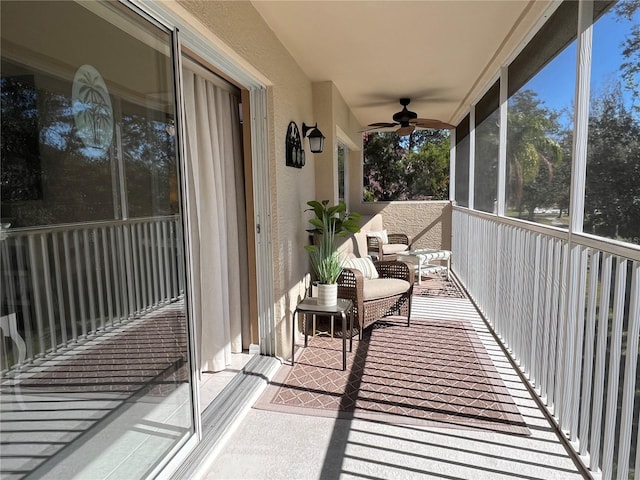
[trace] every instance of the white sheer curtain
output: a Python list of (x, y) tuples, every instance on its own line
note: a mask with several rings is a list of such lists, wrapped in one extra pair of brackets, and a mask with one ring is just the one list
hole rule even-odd
[(193, 295), (198, 361), (201, 371), (220, 371), (229, 363), (231, 353), (242, 352), (242, 322), (248, 320), (248, 302), (246, 228), (240, 122), (237, 97), (228, 90), (218, 86), (185, 67), (184, 73), (184, 97), (187, 135), (187, 204), (191, 240)]

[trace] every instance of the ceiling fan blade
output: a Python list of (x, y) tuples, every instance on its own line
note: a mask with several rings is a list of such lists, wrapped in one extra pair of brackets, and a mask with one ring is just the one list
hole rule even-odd
[(451, 129), (456, 128), (452, 125), (439, 120), (431, 119), (416, 118), (410, 121), (411, 124), (421, 128), (434, 129)]
[(398, 123), (379, 122), (377, 123), (369, 124), (368, 127), (381, 128), (388, 128), (393, 127), (398, 125)]
[(373, 131), (384, 130), (389, 127), (383, 126), (375, 126), (373, 127), (368, 127), (358, 131), (358, 133), (371, 132)]
[(400, 136), (405, 136), (410, 134), (415, 130), (415, 126), (411, 125), (408, 126), (399, 128), (400, 129), (396, 130), (396, 134)]

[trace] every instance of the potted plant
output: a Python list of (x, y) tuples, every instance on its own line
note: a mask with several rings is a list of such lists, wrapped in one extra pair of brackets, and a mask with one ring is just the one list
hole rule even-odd
[(313, 227), (307, 231), (313, 234), (314, 244), (305, 246), (305, 249), (309, 252), (311, 265), (317, 277), (318, 285), (318, 305), (335, 305), (337, 301), (337, 281), (342, 271), (344, 259), (338, 251), (335, 241), (335, 237), (344, 237), (351, 233), (356, 233), (360, 231), (359, 222), (362, 216), (355, 212), (347, 212), (345, 203), (340, 201), (337, 205), (329, 206), (328, 200), (306, 202), (310, 209), (316, 216), (309, 221)]

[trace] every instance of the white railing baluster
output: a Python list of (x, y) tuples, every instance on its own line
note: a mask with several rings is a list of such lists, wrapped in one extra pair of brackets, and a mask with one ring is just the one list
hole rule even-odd
[(171, 267), (171, 297), (176, 299), (179, 294), (180, 288), (178, 278), (178, 271), (176, 263), (178, 262), (176, 248), (177, 230), (179, 227), (176, 221), (170, 223), (170, 230), (169, 237), (170, 247), (171, 255), (170, 253)]
[(51, 278), (51, 274), (47, 236), (43, 234), (40, 238), (42, 263), (44, 284), (49, 331), (49, 351), (57, 351), (57, 343), (56, 320), (53, 304), (53, 288)]
[(547, 399), (547, 404), (554, 415), (556, 408), (555, 404), (557, 364), (558, 332), (558, 308), (560, 295), (561, 257), (562, 243), (555, 238), (553, 242), (554, 246), (552, 280), (553, 284), (552, 293), (549, 344), (549, 365)]
[[(23, 318), (25, 333), (25, 341), (27, 348), (27, 358), (33, 358), (35, 355), (34, 349), (35, 345), (33, 337), (33, 330), (32, 313), (29, 307), (23, 308)], [(25, 237), (20, 237), (15, 239), (18, 272), (23, 272), (27, 271), (26, 260), (26, 254), (24, 245), (23, 245)], [(20, 302), (27, 307), (31, 304), (29, 297), (28, 279), (26, 275), (19, 275)]]
[(576, 310), (576, 316), (573, 345), (573, 355), (570, 372), (569, 418), (570, 441), (575, 442), (578, 438), (578, 420), (580, 401), (580, 372), (582, 371), (584, 330), (585, 324), (585, 297), (587, 277), (588, 249), (581, 247), (579, 249), (579, 262), (578, 283), (577, 288), (573, 289), (572, 295), (578, 296), (573, 303), (577, 303)]
[(122, 283), (123, 277), (121, 273), (122, 255), (115, 255), (119, 251), (118, 249), (121, 227), (116, 227), (110, 230), (110, 240), (114, 289), (114, 296), (115, 318), (121, 321), (124, 317), (123, 302), (121, 298), (121, 293), (124, 287)]
[(99, 328), (104, 330), (105, 326), (105, 313), (104, 298), (105, 294), (103, 286), (103, 278), (102, 259), (99, 253), (100, 233), (99, 235), (100, 230), (96, 228), (92, 229), (93, 243), (93, 249), (96, 278), (96, 283), (98, 302)]
[(590, 423), (592, 382), (592, 378), (594, 363), (594, 353), (596, 318), (596, 310), (600, 261), (601, 257), (600, 252), (593, 252), (590, 259), (589, 278), (589, 289), (587, 310), (584, 339), (585, 348), (584, 353), (584, 359), (582, 374), (582, 384), (580, 430), (579, 437), (580, 439), (579, 450), (580, 455), (586, 455), (589, 441)]
[(147, 293), (147, 301), (146, 305), (152, 305), (154, 301), (153, 291), (153, 287), (151, 262), (151, 240), (149, 230), (149, 224), (145, 222), (142, 224), (143, 228), (144, 248), (144, 254), (145, 266), (144, 271), (145, 273), (144, 278), (147, 279), (146, 285)]
[(539, 303), (541, 282), (542, 278), (541, 270), (542, 254), (541, 240), (540, 235), (534, 234), (533, 282), (532, 305), (533, 306), (532, 315), (532, 320), (529, 361), (530, 369), (529, 380), (535, 386), (539, 383), (538, 374), (539, 370), (538, 357), (538, 352), (541, 317), (541, 309)]
[(498, 313), (492, 324), (499, 337), (502, 328), (507, 300), (507, 290), (505, 278), (506, 266), (506, 246), (507, 242), (506, 237), (506, 229), (502, 224), (500, 227), (497, 241), (501, 254), (498, 258), (498, 282), (496, 294), (496, 301), (498, 308)]
[(608, 375), (607, 397), (605, 411), (604, 446), (602, 468), (602, 480), (610, 480), (613, 475), (613, 468), (615, 433), (620, 366), (625, 292), (627, 268), (627, 260), (616, 259), (616, 276), (614, 296), (613, 324), (611, 332)]
[(151, 276), (153, 288), (153, 300), (152, 305), (156, 305), (160, 302), (159, 291), (159, 280), (158, 257), (157, 244), (158, 246), (157, 229), (153, 224), (149, 224), (150, 236), (150, 247), (152, 272)]
[[(469, 273), (470, 285), (473, 285), (473, 289), (474, 293), (478, 292), (477, 283), (477, 262), (473, 262), (472, 264), (469, 264)], [(474, 218), (470, 223), (470, 229), (469, 234), (471, 239), (471, 237), (477, 238), (478, 233), (476, 229), (477, 229), (477, 223)], [(480, 295), (474, 295), (474, 300), (478, 303), (480, 299)]]
[(137, 253), (133, 259), (133, 275), (134, 273), (133, 281), (135, 285), (135, 301), (137, 310), (141, 310), (145, 304), (147, 306), (146, 292), (143, 296), (143, 277), (145, 276), (141, 267), (144, 257), (142, 237), (140, 233), (141, 226), (139, 223), (132, 226), (131, 233), (134, 245), (137, 245)]
[(557, 318), (557, 333), (555, 374), (556, 378), (554, 398), (554, 415), (558, 420), (560, 426), (563, 430), (567, 428), (563, 423), (564, 417), (563, 413), (564, 399), (565, 401), (564, 392), (566, 385), (565, 378), (566, 374), (565, 370), (566, 366), (564, 361), (567, 345), (567, 327), (565, 307), (566, 307), (566, 290), (564, 287), (568, 278), (565, 261), (564, 246), (562, 246), (559, 286), (559, 300)]
[(502, 276), (501, 283), (502, 289), (501, 296), (502, 310), (499, 324), (497, 325), (499, 334), (506, 345), (507, 341), (505, 337), (505, 330), (508, 323), (508, 310), (511, 303), (509, 278), (511, 257), (509, 256), (511, 239), (510, 235), (510, 227), (506, 227), (503, 232), (502, 245), (503, 258), (502, 256), (501, 274)]
[(531, 371), (531, 364), (528, 362), (531, 354), (531, 339), (532, 323), (531, 316), (533, 307), (531, 296), (533, 293), (533, 269), (532, 264), (535, 260), (535, 247), (531, 237), (531, 233), (524, 230), (524, 266), (525, 276), (523, 280), (523, 286), (524, 316), (521, 322), (522, 333), (520, 336), (520, 346), (521, 350), (520, 359), (521, 368), (527, 372)]
[(544, 344), (542, 352), (541, 385), (541, 396), (545, 401), (549, 406), (548, 397), (550, 378), (550, 363), (552, 320), (552, 307), (551, 303), (553, 288), (553, 270), (554, 250), (555, 240), (547, 237), (546, 242), (546, 259), (545, 268), (546, 272), (545, 287), (544, 333)]
[(101, 235), (102, 243), (102, 248), (104, 271), (107, 306), (107, 320), (108, 326), (112, 326), (113, 324), (115, 312), (113, 306), (112, 278), (110, 262), (109, 261), (109, 241), (108, 237), (111, 230), (110, 228), (108, 231), (106, 227), (102, 227)]
[(523, 366), (523, 371), (531, 372), (531, 338), (533, 330), (533, 307), (535, 259), (535, 239), (531, 232), (525, 231), (526, 239), (526, 249), (525, 253), (526, 273), (524, 288), (526, 302), (525, 309), (525, 317), (523, 320), (523, 330), (521, 362)]
[(88, 229), (83, 229), (83, 248), (85, 264), (86, 286), (88, 297), (90, 328), (90, 333), (96, 332), (96, 318), (95, 299), (92, 269), (90, 239)]
[(532, 344), (531, 340), (534, 333), (534, 322), (536, 322), (533, 317), (535, 308), (536, 288), (535, 289), (536, 279), (535, 275), (536, 267), (536, 240), (535, 235), (530, 232), (526, 232), (527, 243), (526, 254), (526, 277), (525, 281), (526, 305), (526, 318), (523, 319), (524, 323), (523, 350), (522, 361), (525, 371), (530, 372), (532, 365), (531, 361), (532, 351)]
[(159, 279), (161, 287), (161, 297), (165, 302), (169, 296), (168, 294), (168, 290), (166, 286), (167, 276), (168, 271), (166, 261), (167, 250), (166, 245), (166, 221), (162, 221), (158, 225), (161, 230), (161, 233), (159, 233), (159, 252), (160, 256), (159, 261)]
[(65, 265), (67, 290), (69, 306), (72, 341), (76, 341), (78, 337), (75, 292), (73, 285), (72, 266), (72, 259), (70, 243), (68, 231), (63, 231), (63, 245)]
[(548, 238), (541, 235), (539, 239), (540, 243), (539, 285), (537, 298), (539, 323), (538, 330), (538, 338), (536, 342), (536, 349), (535, 353), (536, 357), (535, 387), (538, 394), (542, 397), (542, 388), (545, 376), (545, 371), (543, 365), (546, 333), (547, 329), (546, 312), (546, 296), (548, 259), (547, 255), (548, 245)]
[(81, 261), (81, 253), (79, 237), (79, 233), (78, 229), (73, 231), (74, 248), (75, 268), (77, 284), (78, 298), (80, 309), (80, 315), (81, 331), (83, 336), (87, 335), (88, 331), (86, 322), (87, 316), (85, 304), (85, 300), (83, 275), (84, 271)]
[[(38, 339), (39, 350), (39, 354), (46, 352), (43, 315), (40, 282), (40, 277), (39, 273), (34, 275), (31, 275), (33, 292), (33, 300), (35, 312), (36, 328), (36, 335)], [(36, 243), (35, 235), (28, 235), (28, 244), (29, 252), (27, 264), (30, 272), (37, 272), (40, 270), (38, 267)]]
[(136, 231), (137, 239), (138, 257), (136, 260), (138, 264), (140, 284), (139, 282), (141, 305), (149, 305), (150, 301), (148, 297), (147, 280), (145, 253), (145, 248), (144, 223), (138, 223), (131, 227)]
[[(124, 320), (129, 318), (129, 302), (127, 294), (128, 290), (127, 279), (127, 262), (124, 255), (117, 255), (118, 263), (118, 271), (119, 275), (118, 284), (120, 286), (121, 314), (121, 319)], [(124, 252), (125, 236), (125, 225), (120, 225), (117, 230), (117, 243), (116, 252)]]
[(491, 252), (490, 266), (491, 268), (491, 294), (488, 300), (492, 307), (492, 320), (497, 315), (498, 309), (495, 300), (497, 293), (498, 295), (499, 269), (499, 258), (498, 243), (494, 240), (498, 238), (499, 230), (499, 226), (492, 222), (491, 227), (490, 243), (492, 247)]
[(604, 411), (604, 395), (605, 367), (609, 318), (609, 302), (613, 260), (611, 254), (605, 254), (603, 258), (601, 282), (599, 311), (597, 329), (596, 363), (595, 363), (592, 424), (590, 447), (590, 469), (593, 471), (598, 471), (600, 467), (600, 459), (602, 423), (602, 419)]
[(167, 265), (169, 270), (167, 275), (169, 288), (168, 291), (168, 297), (173, 298), (177, 296), (176, 292), (178, 289), (174, 286), (177, 282), (176, 271), (174, 265), (176, 258), (176, 254), (173, 245), (173, 241), (175, 226), (175, 222), (169, 221), (167, 224), (167, 242), (168, 256)]
[(526, 313), (526, 295), (524, 291), (524, 284), (526, 276), (526, 260), (525, 231), (522, 229), (517, 229), (516, 243), (517, 255), (513, 270), (513, 278), (515, 289), (514, 301), (517, 306), (517, 315), (513, 322), (515, 327), (514, 348), (513, 354), (518, 364), (521, 364), (522, 341), (523, 329), (523, 323)]
[(629, 291), (629, 324), (626, 342), (626, 353), (623, 388), (622, 393), (622, 405), (618, 449), (617, 480), (627, 480), (630, 459), (633, 419), (634, 401), (636, 394), (636, 375), (638, 359), (638, 345), (640, 338), (640, 262), (636, 262), (632, 265), (631, 276), (631, 287)]
[(500, 300), (502, 291), (502, 283), (501, 274), (502, 270), (501, 261), (502, 263), (501, 246), (502, 226), (498, 224), (494, 233), (495, 251), (494, 257), (495, 261), (494, 278), (494, 293), (490, 301), (495, 304), (494, 315), (492, 318), (487, 318), (488, 323), (496, 330), (496, 325), (501, 317), (501, 306), (502, 304)]
[[(482, 301), (482, 297), (483, 297), (479, 282), (479, 272), (482, 267), (482, 260), (477, 262), (473, 262), (470, 267), (472, 274), (472, 282), (474, 286), (473, 290), (476, 292), (477, 303), (481, 306), (479, 310), (484, 311), (484, 306)], [(478, 239), (478, 245), (481, 249), (483, 244), (479, 241), (481, 234), (481, 224), (478, 219), (474, 219), (472, 226), (471, 235)]]
[(55, 280), (57, 293), (58, 315), (58, 320), (60, 324), (61, 339), (62, 345), (66, 345), (68, 342), (67, 321), (65, 303), (65, 298), (64, 285), (62, 281), (62, 277), (60, 255), (60, 247), (58, 235), (55, 231), (52, 235), (52, 244), (54, 260)]
[(565, 300), (561, 310), (564, 327), (564, 346), (560, 349), (562, 357), (561, 369), (562, 373), (561, 388), (562, 395), (559, 404), (559, 416), (561, 428), (566, 432), (570, 432), (571, 426), (571, 410), (574, 376), (574, 353), (576, 348), (577, 322), (577, 291), (579, 283), (578, 277), (579, 273), (577, 266), (580, 258), (580, 245), (572, 244), (564, 260), (563, 269), (563, 285), (565, 285)]
[(523, 265), (522, 240), (522, 229), (514, 229), (514, 240), (513, 244), (514, 260), (511, 266), (511, 276), (512, 294), (511, 301), (516, 313), (511, 319), (510, 344), (512, 356), (518, 363), (519, 341), (519, 336), (520, 324), (523, 314), (523, 302), (521, 285), (524, 271)]
[(136, 311), (135, 304), (133, 278), (133, 254), (132, 250), (135, 246), (132, 246), (131, 227), (127, 224), (123, 225), (124, 249), (124, 256), (125, 264), (124, 277), (123, 281), (126, 286), (127, 300), (127, 317), (130, 318), (134, 316)]

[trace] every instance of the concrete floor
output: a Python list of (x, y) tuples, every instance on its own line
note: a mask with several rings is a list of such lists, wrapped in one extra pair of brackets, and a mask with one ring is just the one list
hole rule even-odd
[(560, 441), (470, 302), (465, 299), (415, 297), (412, 317), (417, 318), (448, 319), (468, 319), (472, 322), (531, 431), (530, 437), (463, 429), (433, 428), (378, 423), (361, 419), (342, 420), (248, 409), (233, 431), (210, 454), (196, 476), (203, 479), (356, 479), (522, 479), (541, 480), (546, 479), (577, 480), (583, 477)]
[(200, 396), (200, 412), (202, 413), (211, 403), (243, 368), (250, 360), (254, 354), (244, 353), (236, 353), (231, 355), (231, 363), (225, 370), (217, 372), (202, 372), (199, 388)]

